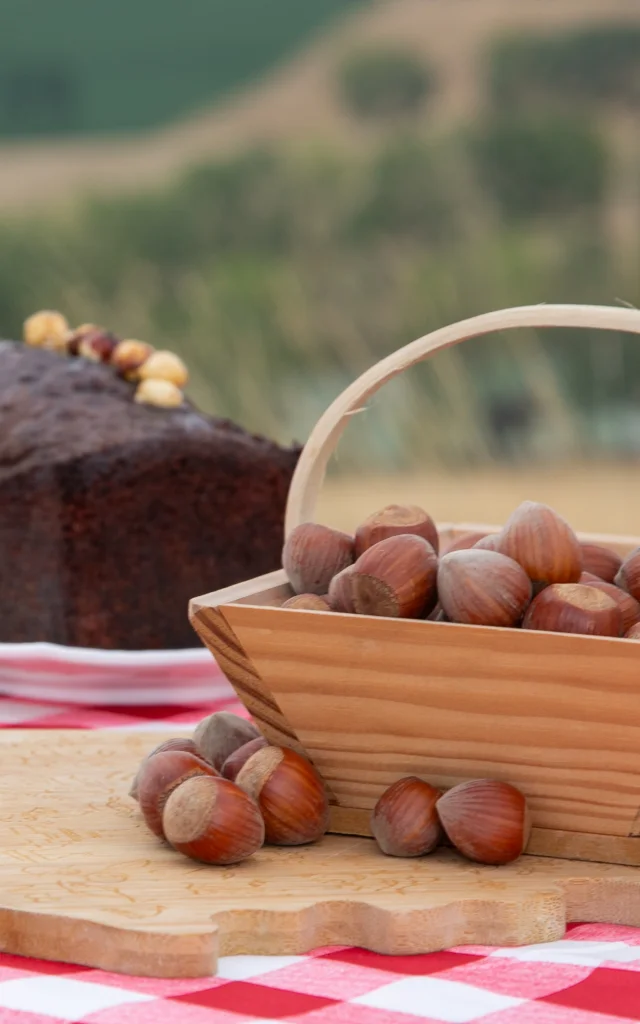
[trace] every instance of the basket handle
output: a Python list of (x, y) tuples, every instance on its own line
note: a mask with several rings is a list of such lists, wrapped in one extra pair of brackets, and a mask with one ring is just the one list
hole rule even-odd
[(389, 380), (437, 352), (474, 337), (518, 327), (531, 328), (563, 327), (622, 331), (640, 334), (640, 310), (632, 308), (584, 305), (565, 305), (542, 304), (507, 309), (477, 316), (434, 331), (407, 345), (383, 359), (360, 376), (336, 398), (315, 425), (302, 452), (292, 479), (286, 510), (285, 529), (286, 536), (300, 523), (313, 521), (318, 497), (324, 480), (328, 460), (333, 453), (351, 415), (361, 410), (367, 399)]

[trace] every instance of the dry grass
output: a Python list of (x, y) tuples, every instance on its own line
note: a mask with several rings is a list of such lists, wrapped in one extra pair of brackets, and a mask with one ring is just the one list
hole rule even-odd
[(442, 91), (436, 107), (424, 113), (429, 125), (448, 124), (460, 117), (472, 116), (481, 98), (477, 74), (479, 56), (486, 41), (497, 32), (511, 28), (553, 29), (583, 21), (622, 19), (638, 22), (638, 0), (414, 0), (384, 0), (338, 24), (304, 51), (256, 85), (225, 104), (162, 131), (129, 137), (7, 144), (0, 148), (0, 208), (10, 212), (43, 203), (65, 203), (85, 192), (124, 190), (161, 184), (190, 164), (263, 141), (302, 143), (322, 139), (345, 145), (365, 146), (373, 138), (359, 130), (341, 109), (334, 88), (336, 60), (355, 44), (383, 41), (402, 43), (423, 51), (438, 66)]
[(637, 465), (593, 464), (586, 465), (543, 466), (532, 469), (495, 469), (472, 471), (462, 474), (449, 474), (444, 471), (393, 477), (363, 477), (330, 479), (326, 482), (318, 510), (318, 519), (342, 529), (350, 530), (369, 513), (391, 502), (420, 504), (439, 522), (473, 522), (501, 525), (520, 500), (528, 499), (546, 502), (567, 518), (576, 529), (584, 532), (611, 533), (640, 536), (640, 476)]

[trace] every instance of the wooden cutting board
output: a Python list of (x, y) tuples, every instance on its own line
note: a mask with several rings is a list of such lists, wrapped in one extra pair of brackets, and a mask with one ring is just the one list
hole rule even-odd
[(568, 919), (640, 925), (640, 869), (528, 857), (504, 868), (475, 867), (449, 851), (412, 861), (382, 856), (371, 839), (330, 835), (317, 845), (292, 849), (265, 848), (244, 864), (228, 868), (207, 867), (185, 859), (154, 838), (142, 824), (136, 804), (126, 794), (140, 758), (169, 734), (11, 730), (0, 732), (3, 771), (0, 776), (0, 948), (7, 952), (79, 963), (114, 971), (158, 977), (204, 976), (214, 973), (219, 954), (297, 954), (325, 945), (360, 945), (382, 953), (403, 954), (426, 952), (466, 943), (501, 945), (536, 943), (561, 938)]

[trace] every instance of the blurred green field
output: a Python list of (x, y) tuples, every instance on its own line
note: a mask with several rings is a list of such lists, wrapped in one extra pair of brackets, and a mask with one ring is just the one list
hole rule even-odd
[(10, 137), (140, 130), (163, 124), (217, 101), (222, 96), (249, 83), (296, 50), (333, 19), (367, 0), (269, 0), (267, 18), (262, 0), (134, 0), (2, 0), (0, 42), (0, 136)]

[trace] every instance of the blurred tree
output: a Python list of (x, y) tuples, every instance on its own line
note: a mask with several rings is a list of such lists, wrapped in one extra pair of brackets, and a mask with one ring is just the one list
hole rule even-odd
[(488, 82), (491, 101), (498, 110), (506, 111), (535, 106), (590, 104), (594, 101), (623, 103), (635, 107), (640, 101), (640, 24), (599, 24), (557, 34), (553, 36), (511, 35), (499, 38), (488, 49)]
[(415, 114), (435, 89), (435, 76), (432, 70), (421, 58), (407, 50), (391, 48), (377, 48), (355, 51), (345, 59), (339, 72), (339, 83), (343, 100), (349, 110), (360, 118), (372, 120), (384, 120)]
[(606, 146), (595, 128), (572, 117), (547, 115), (524, 117), (497, 116), (470, 137), (470, 151), (480, 181), (507, 217), (520, 218), (568, 214), (586, 207), (597, 208), (603, 201), (607, 182), (608, 164)]
[(360, 204), (354, 214), (351, 224), (352, 235), (356, 238), (377, 236), (381, 237), (410, 238), (430, 242), (439, 240), (453, 232), (455, 214), (452, 191), (448, 184), (446, 171), (433, 144), (412, 137), (389, 143), (374, 160), (367, 177)]

